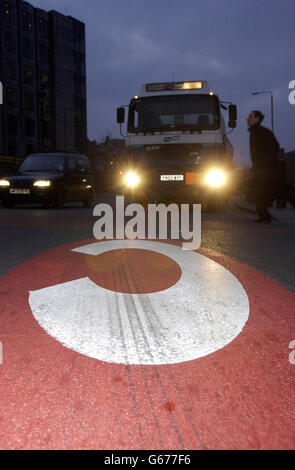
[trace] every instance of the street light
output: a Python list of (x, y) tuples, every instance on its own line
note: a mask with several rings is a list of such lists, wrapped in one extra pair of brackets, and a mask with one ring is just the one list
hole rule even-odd
[(273, 95), (272, 91), (263, 91), (261, 92), (253, 92), (252, 95), (265, 94), (270, 94), (271, 98), (271, 122), (272, 132), (274, 132), (274, 125), (273, 108)]

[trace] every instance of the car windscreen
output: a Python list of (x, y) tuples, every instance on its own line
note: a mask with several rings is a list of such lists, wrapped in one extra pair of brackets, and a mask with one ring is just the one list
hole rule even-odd
[(21, 165), (19, 169), (20, 171), (27, 172), (31, 171), (38, 172), (44, 172), (49, 171), (47, 172), (55, 171), (60, 172), (64, 171), (65, 164), (64, 157), (60, 156), (48, 155), (49, 156), (44, 155), (40, 156), (28, 156)]
[(217, 96), (205, 95), (178, 95), (176, 96), (162, 96), (136, 99), (131, 102), (130, 107), (128, 127), (129, 132), (176, 131), (179, 130), (212, 130), (220, 128), (220, 116)]

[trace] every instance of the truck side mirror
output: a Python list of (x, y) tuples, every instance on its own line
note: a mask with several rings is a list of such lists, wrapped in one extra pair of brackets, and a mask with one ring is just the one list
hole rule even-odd
[(229, 121), (228, 126), (231, 128), (236, 128), (237, 112), (237, 106), (235, 105), (230, 104), (228, 108), (229, 114)]
[(236, 121), (237, 119), (237, 107), (238, 106), (230, 104), (228, 108), (229, 112), (229, 121)]
[(119, 107), (118, 109), (117, 107), (117, 123), (121, 124), (124, 123), (125, 117), (125, 109), (123, 107)]

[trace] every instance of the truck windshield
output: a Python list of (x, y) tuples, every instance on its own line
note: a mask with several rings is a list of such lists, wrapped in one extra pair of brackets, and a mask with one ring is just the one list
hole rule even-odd
[(161, 96), (136, 99), (131, 101), (130, 108), (128, 126), (128, 131), (132, 133), (143, 132), (157, 132), (173, 130), (173, 131), (180, 130), (196, 131), (205, 130), (214, 130), (220, 128), (220, 116), (217, 96), (205, 95), (178, 95), (176, 96)]
[(19, 170), (23, 172), (27, 172), (34, 171), (32, 172), (53, 171), (64, 171), (64, 157), (60, 156), (40, 155), (36, 155), (34, 156), (28, 156), (21, 165)]

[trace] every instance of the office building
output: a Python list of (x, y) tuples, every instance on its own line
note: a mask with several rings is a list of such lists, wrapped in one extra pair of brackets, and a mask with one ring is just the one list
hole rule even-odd
[(17, 156), (23, 158), (29, 153), (43, 151), (84, 151), (87, 137), (86, 97), (85, 38), (85, 25), (76, 19), (54, 11), (47, 12), (21, 0), (0, 0), (0, 80), (3, 85), (3, 103), (0, 107), (0, 156)]

